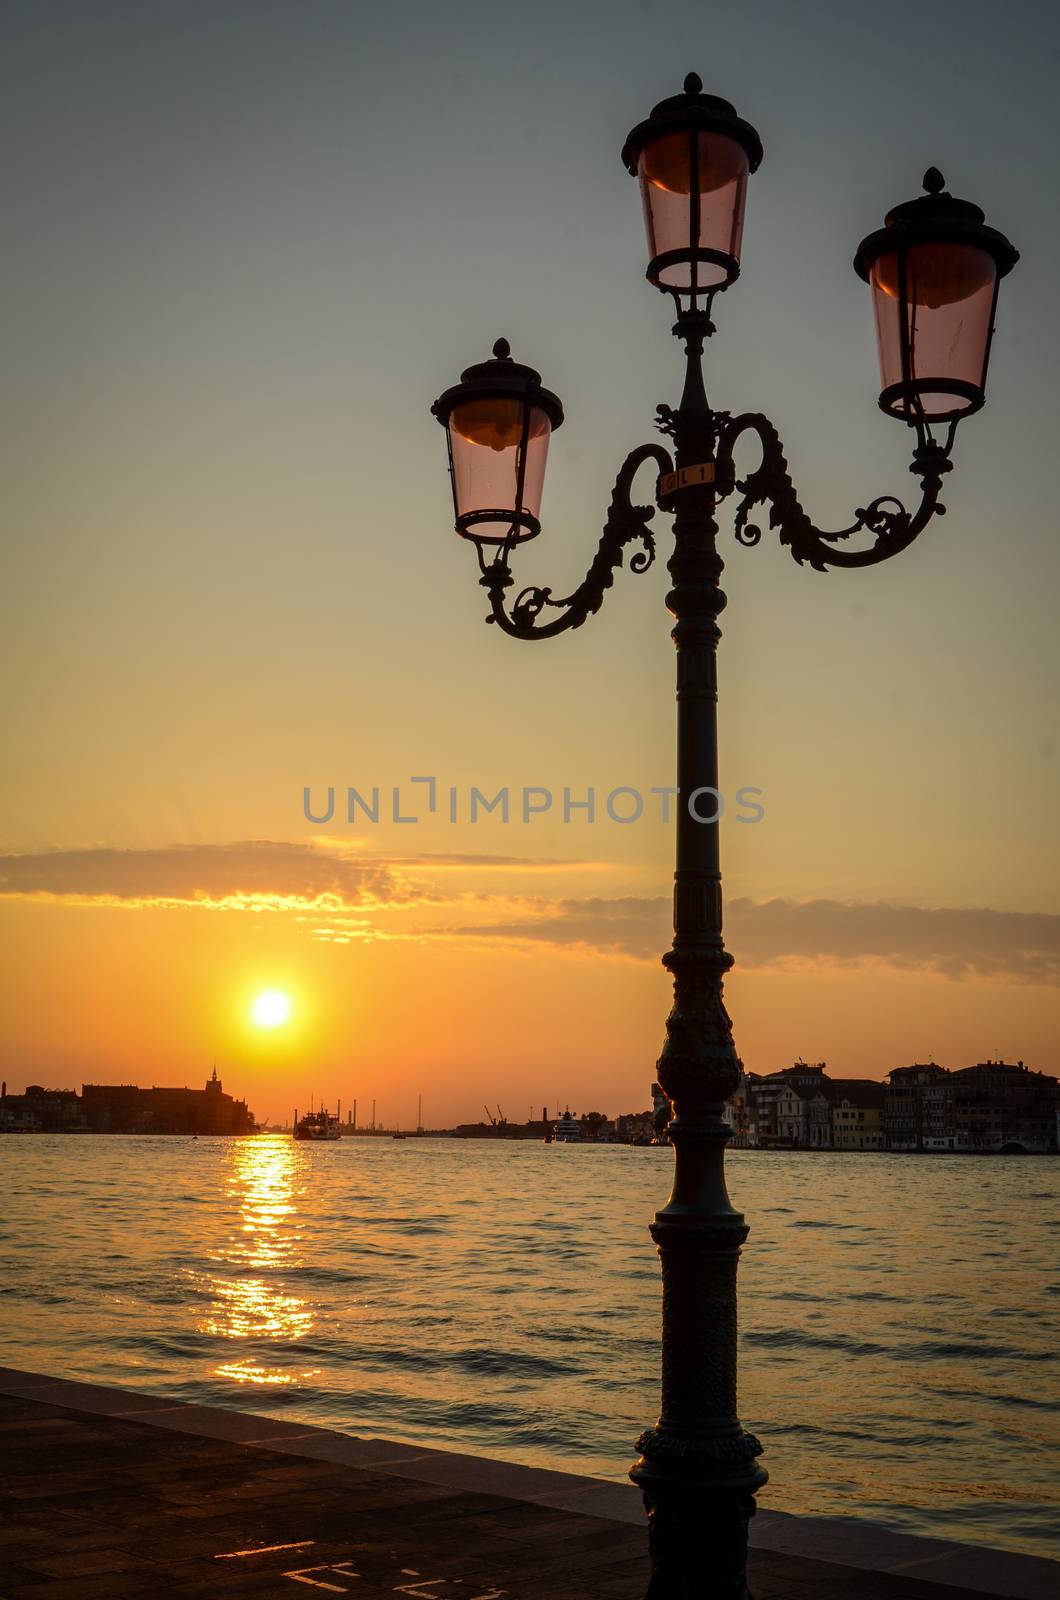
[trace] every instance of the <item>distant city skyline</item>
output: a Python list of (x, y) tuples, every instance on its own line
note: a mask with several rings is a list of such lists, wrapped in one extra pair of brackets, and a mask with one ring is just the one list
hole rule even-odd
[[(446, 1119), (432, 1118), (429, 1106), (424, 1105), (422, 1094), (415, 1095), (411, 1111), (396, 1102), (388, 1105), (354, 1087), (340, 1085), (337, 1094), (322, 1097), (309, 1086), (301, 1089), (290, 1106), (282, 1106), (279, 1111), (250, 1104), (249, 1111), (260, 1126), (289, 1127), (295, 1111), (318, 1106), (362, 1129), (414, 1128), (420, 1125), (444, 1129), (484, 1120), (480, 1115), (515, 1125), (528, 1125), (543, 1120), (553, 1121), (566, 1111), (578, 1116), (600, 1111), (610, 1119), (635, 1113), (633, 1102), (619, 1106), (605, 1097), (577, 1106), (568, 1098), (528, 1105), (525, 1119), (518, 1103), (510, 1098), (507, 1108), (493, 1102), (498, 1117), (483, 1100)], [(881, 1088), (893, 1073), (906, 1074), (929, 1068), (949, 1074), (985, 1067), (1013, 1068), (1052, 1078), (1052, 1074), (1033, 1062), (1011, 1061), (983, 1054), (974, 1061), (946, 1065), (931, 1058), (890, 1067), (880, 1076), (847, 1074), (827, 1061), (796, 1057), (758, 1072), (743, 1068), (746, 1079), (766, 1079), (803, 1072), (820, 1074), (837, 1083), (859, 1082)], [(83, 1093), (84, 1083), (25, 1083), (16, 1076), (2, 1083), (3, 1096), (18, 1096), (34, 1086), (52, 1093)], [(122, 1085), (143, 1092), (197, 1092), (187, 1080), (195, 1075), (189, 1070), (181, 1082), (164, 1086), (122, 1079)], [(224, 1068), (215, 1061), (210, 1064), (215, 1087), (224, 1087)], [(239, 1089), (240, 1104), (248, 1104), (246, 1085)], [(642, 1094), (635, 1104), (646, 1103), (652, 1094)], [(655, 1096), (661, 1094), (656, 1083), (649, 1086)]]

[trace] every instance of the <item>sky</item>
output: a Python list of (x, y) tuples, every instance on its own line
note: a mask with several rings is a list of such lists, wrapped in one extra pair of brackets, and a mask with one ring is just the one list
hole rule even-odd
[[(742, 1060), (753, 1071), (824, 1059), (835, 1076), (878, 1076), (916, 1059), (960, 1067), (993, 1055), (1060, 1074), (1060, 766), (1054, 465), (1059, 24), (1053, 7), (939, 3), (870, 9), (837, 3), (388, 4), (330, 0), (9, 4), (2, 7), (0, 189), (7, 228), (0, 267), (3, 524), (0, 1067), (9, 1084), (202, 1083), (211, 1067), (263, 1117), (281, 1119), (310, 1098), (378, 1103), (380, 1119), (447, 1125), (500, 1103), (512, 1119), (545, 1105), (624, 1112), (646, 1106), (670, 995), (665, 971), (674, 830), (649, 790), (672, 783), (674, 710), (665, 569), (619, 574), (599, 616), (546, 646), (512, 641), (488, 627), (472, 551), (453, 534), (442, 437), (429, 403), (502, 334), (566, 405), (546, 476), (542, 537), (518, 556), (517, 578), (569, 592), (592, 559), (616, 470), (682, 384), (669, 301), (648, 286), (639, 197), (618, 156), (627, 131), (694, 69), (759, 129), (766, 155), (750, 186), (740, 281), (717, 302), (706, 379), (715, 406), (765, 411), (778, 425), (803, 504), (827, 527), (880, 493), (909, 493), (907, 430), (880, 414), (870, 295), (850, 266), (856, 243), (936, 165), (1023, 253), (1002, 294), (985, 410), (959, 428), (944, 517), (886, 567), (823, 575), (797, 567), (773, 537), (742, 550), (725, 520), (720, 719), (727, 938), (738, 963), (725, 991)], [(262, 1030), (249, 1017), (255, 995), (275, 987), (291, 997), (290, 1021)], [(603, 800), (623, 785), (650, 797), (638, 822), (613, 822)], [(511, 816), (467, 816), (470, 786), (513, 795)], [(381, 794), (378, 823), (344, 811), (348, 787)], [(526, 787), (551, 791), (552, 810), (522, 819)], [(742, 823), (735, 794), (760, 789), (761, 822)], [(594, 787), (598, 814), (561, 814)]]

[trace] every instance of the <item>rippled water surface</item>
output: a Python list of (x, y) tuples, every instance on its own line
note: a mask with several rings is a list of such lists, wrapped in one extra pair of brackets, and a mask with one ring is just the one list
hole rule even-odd
[[(623, 1476), (636, 1435), (657, 1411), (658, 1265), (644, 1225), (668, 1192), (670, 1150), (427, 1140), (353, 1140), (318, 1147), (275, 1136), (236, 1140), (11, 1135), (1, 1140), (0, 1361), (49, 1373), (115, 1383), (206, 1403), (251, 1408), (353, 1431), (614, 1477)], [(901, 1529), (1055, 1554), (1058, 1281), (1055, 1230), (1060, 1160), (732, 1152), (729, 1188), (753, 1227), (741, 1268), (741, 1418), (764, 1441), (771, 1478), (761, 1503), (793, 1512), (867, 1517)]]

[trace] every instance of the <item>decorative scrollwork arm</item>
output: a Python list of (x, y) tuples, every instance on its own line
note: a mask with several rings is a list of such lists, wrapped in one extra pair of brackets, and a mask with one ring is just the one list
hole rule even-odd
[[(769, 504), (769, 523), (796, 561), (824, 572), (829, 566), (852, 568), (872, 565), (894, 556), (911, 544), (933, 515), (946, 512), (939, 498), (943, 476), (953, 467), (948, 454), (952, 446), (953, 426), (942, 445), (920, 430), (909, 471), (921, 479), (921, 503), (911, 512), (894, 496), (881, 496), (856, 511), (854, 521), (846, 528), (830, 532), (816, 528), (798, 500), (776, 428), (761, 414), (745, 413), (734, 418), (722, 428), (716, 472), (721, 494), (740, 493), (734, 521), (735, 538), (748, 547), (761, 540), (761, 528), (748, 520), (756, 505)], [(759, 465), (740, 481), (736, 479), (733, 458), (736, 442), (747, 432), (756, 434), (763, 452)], [(866, 549), (839, 550), (831, 547), (863, 530), (875, 535), (875, 542)]]
[[(638, 540), (641, 546), (629, 559), (630, 570), (641, 574), (651, 566), (655, 555), (654, 533), (649, 526), (657, 506), (632, 504), (632, 483), (641, 466), (654, 459), (660, 474), (672, 470), (671, 455), (660, 445), (646, 444), (630, 453), (616, 478), (608, 514), (598, 549), (582, 583), (568, 596), (554, 600), (551, 588), (531, 586), (520, 591), (508, 610), (505, 605), (505, 593), (514, 583), (509, 564), (510, 547), (502, 546), (493, 560), (483, 564), (481, 582), (490, 597), (491, 612), (486, 621), (498, 624), (504, 632), (521, 639), (547, 638), (580, 626), (601, 607), (606, 590), (613, 584), (615, 570), (622, 565), (625, 545)], [(561, 614), (540, 624), (538, 620), (548, 608)]]

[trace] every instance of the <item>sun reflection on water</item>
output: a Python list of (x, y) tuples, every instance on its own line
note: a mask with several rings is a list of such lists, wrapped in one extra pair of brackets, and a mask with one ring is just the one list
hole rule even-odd
[(278, 1368), (265, 1366), (252, 1360), (227, 1363), (213, 1368), (215, 1375), (229, 1380), (240, 1385), (254, 1385), (270, 1387), (286, 1386), (297, 1383), (302, 1377), (312, 1375), (313, 1369), (307, 1373), (293, 1373)]
[[(210, 1309), (199, 1325), (199, 1332), (221, 1339), (286, 1342), (303, 1339), (314, 1327), (313, 1307), (282, 1282), (281, 1275), (302, 1266), (302, 1240), (297, 1207), (299, 1166), (296, 1148), (287, 1137), (262, 1135), (230, 1141), (226, 1155), (225, 1192), (238, 1211), (216, 1260), (219, 1270), (209, 1279)], [(215, 1366), (216, 1376), (241, 1385), (282, 1386), (313, 1376), (318, 1369), (290, 1369), (263, 1350)]]

